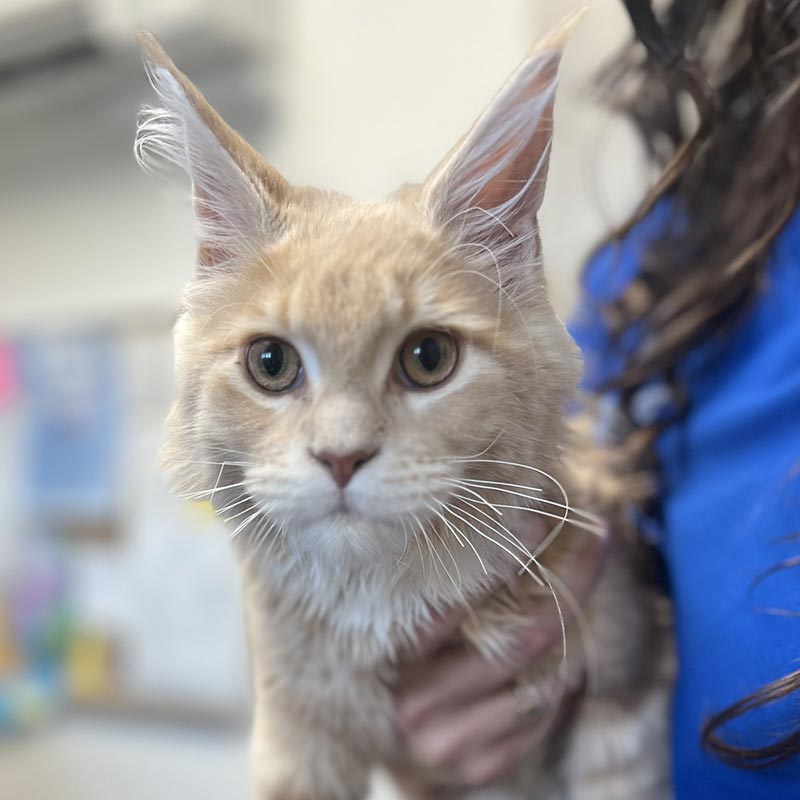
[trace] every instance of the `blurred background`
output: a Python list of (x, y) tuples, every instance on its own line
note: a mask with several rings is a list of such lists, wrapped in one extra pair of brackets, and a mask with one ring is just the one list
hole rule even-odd
[[(149, 27), (214, 105), (292, 181), (339, 189), (369, 201), (407, 181), (422, 178), (468, 126), (537, 37), (582, 2), (533, 0), (405, 0), (168, 0), (0, 0), (0, 240), (2, 244), (0, 307), (0, 744), (0, 797), (48, 800), (247, 798), (247, 741), (249, 681), (236, 574), (225, 536), (205, 507), (170, 498), (157, 473), (156, 456), (172, 392), (170, 331), (181, 287), (191, 274), (194, 252), (187, 186), (169, 186), (140, 173), (131, 155), (137, 109), (152, 99), (133, 41), (137, 28)], [(567, 52), (556, 119), (555, 150), (542, 222), (549, 281), (559, 310), (568, 313), (581, 262), (592, 244), (630, 209), (648, 181), (640, 149), (627, 125), (596, 106), (590, 90), (591, 75), (630, 33), (619, 0), (596, 0)]]

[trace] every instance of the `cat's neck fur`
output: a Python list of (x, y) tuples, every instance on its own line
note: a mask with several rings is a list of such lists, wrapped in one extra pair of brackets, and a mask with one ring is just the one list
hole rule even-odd
[[(419, 549), (411, 541), (386, 551), (380, 558), (359, 558), (352, 554), (336, 558), (323, 558), (294, 547), (290, 537), (278, 536), (267, 557), (253, 560), (246, 547), (241, 548), (247, 582), (257, 587), (264, 601), (276, 611), (296, 618), (298, 624), (321, 625), (352, 652), (354, 661), (365, 664), (393, 657), (399, 649), (412, 642), (420, 626), (435, 612), (453, 604), (465, 603), (491, 586), (513, 577), (515, 563), (501, 548), (484, 541), (472, 541), (472, 548), (450, 543), (450, 556), (441, 548)], [(508, 515), (506, 523), (520, 530), (523, 520), (518, 515)], [(362, 534), (367, 522), (354, 521), (352, 533), (354, 538)], [(399, 528), (392, 533), (403, 542), (403, 531)]]

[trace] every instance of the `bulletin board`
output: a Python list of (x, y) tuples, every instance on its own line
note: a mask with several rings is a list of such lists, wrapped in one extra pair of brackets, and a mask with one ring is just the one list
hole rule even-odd
[(157, 455), (172, 394), (171, 314), (149, 314), (96, 326), (8, 336), (0, 341), (0, 512), (6, 524), (0, 535), (0, 729), (22, 730), (74, 709), (222, 725), (239, 723), (248, 713), (249, 679), (237, 574), (228, 538), (208, 507), (173, 498), (158, 471)]

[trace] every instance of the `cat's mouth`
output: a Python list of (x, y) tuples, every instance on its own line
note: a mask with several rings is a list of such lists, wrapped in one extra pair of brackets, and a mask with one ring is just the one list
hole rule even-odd
[(345, 491), (340, 491), (337, 502), (331, 512), (332, 515), (337, 516), (352, 516), (355, 512), (355, 510), (350, 503), (348, 503), (347, 497)]

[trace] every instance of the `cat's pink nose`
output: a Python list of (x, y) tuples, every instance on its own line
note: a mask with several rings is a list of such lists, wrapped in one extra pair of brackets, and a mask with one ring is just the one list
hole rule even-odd
[(312, 456), (327, 467), (337, 485), (341, 488), (346, 487), (356, 470), (376, 455), (377, 449), (372, 450), (362, 450), (345, 453), (336, 453), (329, 451), (312, 452)]

